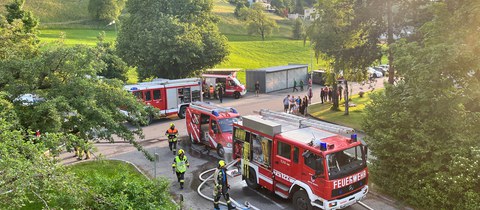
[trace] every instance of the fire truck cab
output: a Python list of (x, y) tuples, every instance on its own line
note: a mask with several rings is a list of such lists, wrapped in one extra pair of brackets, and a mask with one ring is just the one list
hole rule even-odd
[[(246, 94), (247, 91), (244, 85), (240, 83), (240, 81), (233, 75), (208, 74), (202, 74), (203, 79), (204, 77), (204, 82), (207, 87), (208, 85), (208, 91), (212, 92), (211, 91), (210, 89), (210, 85), (214, 88), (216, 88), (218, 84), (222, 84), (222, 88), (223, 86), (225, 90), (224, 96), (232, 96), (236, 99), (237, 99)], [(213, 93), (209, 94), (213, 96)]]
[(186, 124), (188, 136), (193, 143), (202, 143), (212, 148), (216, 149), (219, 156), (223, 158), (226, 151), (230, 155), (232, 152), (232, 139), (233, 123), (240, 121), (240, 116), (236, 110), (236, 109), (229, 107), (224, 107), (216, 105), (212, 103), (200, 102), (192, 102), (186, 111)]
[(154, 117), (163, 118), (173, 115), (178, 115), (179, 118), (185, 118), (186, 109), (189, 103), (196, 101), (202, 101), (202, 97), (201, 90), (202, 92), (201, 79), (197, 78), (189, 78), (185, 79), (178, 79), (174, 80), (162, 79), (155, 79), (151, 82), (145, 82), (132, 85), (128, 85), (124, 86), (124, 89), (133, 94), (140, 100), (142, 100), (145, 104), (159, 109), (158, 115), (154, 116), (149, 116), (148, 120), (149, 124)]
[(368, 191), (367, 147), (365, 143), (357, 141), (356, 133), (349, 138), (332, 132), (350, 133), (355, 131), (345, 127), (304, 118), (284, 113), (273, 112), (268, 110), (261, 110), (259, 115), (242, 116), (242, 121), (234, 124), (234, 133), (233, 158), (241, 158), (241, 169), (242, 177), (250, 188), (257, 188), (262, 187), (285, 199), (291, 198), (296, 209), (311, 209), (315, 207), (323, 209), (342, 209), (355, 203), (365, 198)]

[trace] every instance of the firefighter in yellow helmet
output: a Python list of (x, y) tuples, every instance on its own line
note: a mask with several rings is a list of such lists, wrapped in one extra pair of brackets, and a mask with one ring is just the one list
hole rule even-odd
[(225, 200), (226, 200), (227, 206), (229, 210), (234, 209), (236, 209), (234, 205), (233, 206), (229, 197), (228, 188), (229, 190), (230, 186), (228, 183), (226, 171), (226, 164), (224, 160), (220, 160), (217, 169), (215, 170), (214, 177), (214, 184), (215, 182), (214, 191), (214, 209), (219, 210), (219, 201), (222, 194)]
[(167, 137), (168, 138), (170, 151), (173, 151), (173, 155), (177, 154), (176, 153), (177, 143), (178, 131), (173, 123), (172, 124), (171, 122), (170, 127), (166, 132), (165, 134)]
[(180, 189), (183, 189), (184, 181), (184, 175), (186, 171), (189, 166), (188, 160), (184, 153), (185, 153), (183, 149), (179, 149), (178, 154), (174, 159), (172, 166), (172, 169), (175, 174), (176, 174), (178, 182), (180, 183)]

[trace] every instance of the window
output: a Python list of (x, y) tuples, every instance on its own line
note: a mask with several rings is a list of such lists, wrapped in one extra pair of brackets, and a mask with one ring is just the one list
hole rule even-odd
[(294, 152), (293, 161), (296, 163), (298, 163), (299, 159), (299, 148), (298, 147), (294, 147)]
[(142, 92), (140, 91), (135, 91), (137, 92), (133, 92), (134, 96), (138, 99), (142, 100), (143, 99), (142, 94)]
[(278, 155), (288, 159), (292, 158), (291, 157), (291, 146), (288, 144), (282, 142), (278, 142), (277, 151)]
[(161, 96), (160, 90), (153, 90), (153, 96), (154, 100), (158, 100), (162, 97)]
[(336, 152), (326, 156), (328, 166), (329, 174), (331, 179), (336, 179), (352, 172), (353, 171), (358, 171), (364, 168), (366, 162), (364, 153), (361, 146), (356, 146), (343, 151)]
[(315, 154), (309, 153), (308, 155), (304, 156), (304, 164), (315, 171), (315, 173), (319, 172), (323, 172), (323, 159)]
[(145, 94), (145, 101), (151, 101), (151, 91), (146, 91)]
[(233, 123), (238, 123), (239, 119), (240, 118), (227, 118), (223, 119), (220, 119), (219, 122), (220, 127), (222, 132), (225, 133), (231, 133), (233, 129)]
[(211, 123), (211, 129), (215, 132), (213, 133), (217, 133), (215, 134), (219, 133), (217, 122), (214, 120), (212, 120)]

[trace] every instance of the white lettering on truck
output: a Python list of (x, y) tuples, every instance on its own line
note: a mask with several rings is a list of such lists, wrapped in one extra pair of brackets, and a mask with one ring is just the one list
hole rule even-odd
[(279, 171), (275, 170), (273, 170), (274, 175), (292, 183), (296, 180), (295, 179), (291, 177), (290, 176), (283, 173)]
[(366, 170), (363, 170), (363, 171), (356, 174), (352, 175), (351, 176), (336, 180), (333, 183), (333, 188), (336, 189), (344, 187), (363, 179), (366, 177)]

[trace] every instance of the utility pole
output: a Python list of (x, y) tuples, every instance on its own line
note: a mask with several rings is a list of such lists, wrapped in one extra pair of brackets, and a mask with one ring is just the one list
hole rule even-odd
[[(159, 155), (156, 151), (154, 154), (154, 179), (158, 178), (157, 177), (157, 164), (159, 160)], [(156, 148), (155, 151), (157, 150)]]

